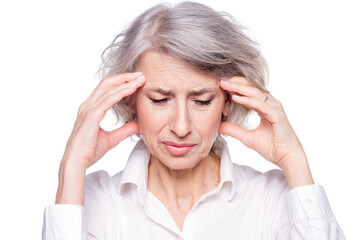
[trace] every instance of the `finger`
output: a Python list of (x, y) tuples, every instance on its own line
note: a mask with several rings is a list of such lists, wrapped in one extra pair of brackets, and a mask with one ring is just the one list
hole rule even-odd
[(106, 92), (110, 89), (116, 86), (121, 85), (124, 83), (133, 81), (144, 75), (140, 72), (136, 72), (134, 73), (124, 73), (115, 75), (104, 79), (100, 81), (94, 92), (93, 97), (94, 98), (96, 99), (99, 95), (101, 95), (105, 92)]
[(225, 82), (236, 82), (241, 83), (248, 86), (252, 86), (255, 87), (255, 85), (245, 77), (235, 76), (232, 77), (224, 78), (219, 79)]
[(130, 122), (125, 124), (119, 128), (110, 132), (109, 133), (110, 140), (111, 144), (111, 149), (117, 145), (123, 140), (128, 137), (138, 132), (139, 132), (139, 126), (137, 122)]
[(240, 127), (239, 126), (229, 122), (221, 122), (220, 125), (219, 129), (219, 133), (225, 134), (227, 135), (235, 138), (242, 142), (242, 143), (248, 147), (250, 147), (249, 134), (250, 134), (249, 130), (246, 130)]
[(137, 85), (139, 83), (144, 81), (145, 80), (145, 76), (143, 75), (140, 76), (135, 79), (136, 80), (127, 81), (119, 85), (116, 85), (109, 89), (107, 92), (111, 94), (117, 92), (122, 89), (125, 88), (130, 85)]
[(126, 82), (130, 82), (137, 79), (137, 78), (142, 76), (142, 72), (136, 72), (132, 73), (123, 73), (114, 75), (110, 77), (105, 78), (102, 80), (100, 82), (83, 104), (85, 109), (87, 105), (91, 104), (99, 98), (99, 96), (103, 95), (103, 93), (108, 91), (115, 86), (120, 85)]
[[(146, 80), (143, 75), (135, 80), (128, 82), (122, 84), (121, 87), (118, 87), (116, 92), (109, 91), (106, 93), (95, 102), (90, 105), (86, 106), (82, 105), (79, 110), (77, 122), (79, 122), (76, 126), (76, 130), (81, 126), (83, 122), (87, 121), (87, 125), (91, 125), (95, 123), (100, 123), (103, 119), (107, 111), (117, 103), (123, 98), (132, 94), (140, 87), (144, 85)], [(88, 115), (90, 115), (90, 120), (88, 116)], [(98, 106), (103, 104), (103, 106)]]
[(119, 90), (119, 91), (107, 96), (93, 108), (98, 109), (100, 109), (105, 115), (106, 111), (107, 111), (117, 103), (121, 101), (124, 97), (129, 96), (135, 93), (137, 89), (141, 87), (145, 84), (145, 80), (143, 78), (143, 81), (135, 84), (131, 84), (126, 87), (126, 88)]
[(101, 83), (104, 85), (109, 85), (120, 84), (126, 82), (131, 81), (144, 74), (141, 73), (143, 72), (124, 72), (126, 73), (122, 73), (107, 77), (101, 80)]
[(271, 123), (275, 123), (280, 121), (287, 118), (286, 117), (284, 111), (281, 104), (277, 104), (277, 103), (270, 104), (266, 101), (260, 100), (258, 98), (243, 96), (236, 95), (232, 95), (232, 99), (233, 101), (242, 105), (248, 108), (256, 111), (259, 115), (260, 116), (262, 116)]
[[(103, 93), (103, 95), (98, 97), (98, 98), (93, 104), (89, 106), (90, 108), (96, 106), (110, 96), (119, 92), (124, 89), (134, 86), (135, 86), (136, 89), (144, 85), (146, 80), (144, 75), (141, 75), (143, 76), (137, 78), (137, 79), (130, 82), (127, 82), (115, 87), (114, 87)], [(119, 102), (121, 100), (120, 98)]]
[(125, 73), (119, 74), (103, 79), (98, 86), (99, 86), (100, 91), (99, 91), (101, 95), (104, 92), (106, 92), (115, 87), (123, 84), (124, 83), (134, 81), (143, 76), (144, 75), (140, 72), (135, 72), (133, 73)]
[(237, 94), (239, 95), (251, 97), (255, 97), (259, 99), (264, 99), (266, 95), (265, 94), (264, 92), (254, 86), (249, 84), (247, 80), (245, 82), (241, 77), (240, 79), (223, 80), (220, 81), (220, 85), (225, 91), (238, 93)]
[(132, 94), (136, 91), (137, 87), (140, 87), (140, 85), (130, 85), (130, 86), (115, 93), (106, 97), (103, 101), (98, 103), (97, 105), (92, 107), (87, 110), (85, 114), (86, 116), (84, 121), (88, 122), (86, 123), (91, 125), (95, 123), (100, 124), (100, 123), (103, 119), (107, 111), (123, 98)]

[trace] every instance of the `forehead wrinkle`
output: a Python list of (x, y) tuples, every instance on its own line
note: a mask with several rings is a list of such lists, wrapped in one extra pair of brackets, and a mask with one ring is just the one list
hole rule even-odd
[(155, 51), (147, 51), (143, 56), (140, 62), (140, 65), (146, 68), (147, 71), (156, 75), (163, 73), (172, 75), (172, 77), (179, 77), (179, 73), (182, 74), (188, 74), (190, 69), (184, 62), (176, 59), (170, 56), (170, 55), (159, 53)]
[[(141, 70), (145, 72), (147, 80), (145, 84), (144, 89), (151, 88), (161, 88), (165, 90), (165, 91), (174, 90), (177, 88), (184, 89), (189, 89), (194, 90), (194, 88), (198, 88), (197, 92), (198, 91), (204, 88), (212, 88), (216, 89), (220, 87), (217, 85), (218, 80), (214, 77), (198, 72), (194, 70), (184, 62), (180, 60), (174, 58), (169, 55), (149, 51), (145, 54), (140, 62)], [(176, 88), (174, 88), (172, 86), (174, 82)], [(182, 83), (177, 85), (176, 83)]]
[(177, 59), (169, 55), (161, 53), (154, 51), (147, 51), (143, 56), (140, 63), (146, 72), (155, 78), (159, 80), (163, 78), (166, 79), (186, 81), (195, 82), (191, 80), (196, 76), (201, 75), (195, 71), (188, 65), (182, 60)]

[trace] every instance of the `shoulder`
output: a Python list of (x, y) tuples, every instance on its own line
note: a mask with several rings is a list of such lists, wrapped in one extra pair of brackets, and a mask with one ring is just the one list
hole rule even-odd
[(86, 175), (85, 178), (85, 188), (92, 189), (107, 189), (110, 183), (110, 178), (109, 173), (103, 170), (99, 170), (101, 171), (94, 172)]
[(85, 214), (93, 219), (93, 216), (102, 216), (108, 214), (113, 211), (114, 208), (113, 201), (117, 194), (116, 188), (111, 176), (110, 177), (109, 173), (103, 170), (101, 170), (86, 175), (85, 178), (84, 196), (84, 200)]
[(288, 184), (284, 174), (280, 169), (272, 169), (268, 171), (264, 172), (254, 169), (251, 167), (234, 163), (234, 168), (235, 178), (237, 182), (244, 184), (248, 187), (256, 187), (260, 191), (264, 193), (278, 193), (275, 195), (280, 195), (283, 193), (287, 193), (289, 190)]
[(251, 181), (279, 181), (281, 182), (285, 180), (286, 181), (284, 174), (280, 169), (272, 169), (268, 171), (264, 172), (262, 172), (253, 168), (249, 166), (244, 165), (240, 165), (236, 163), (233, 163), (235, 174), (242, 178), (242, 180)]
[(112, 177), (110, 176), (108, 172), (103, 170), (100, 170), (86, 175), (85, 178), (85, 198), (101, 198), (105, 195), (113, 195), (115, 190), (114, 178), (116, 178), (121, 175), (122, 171)]
[(114, 189), (111, 179), (110, 175), (105, 170), (101, 170), (96, 172), (91, 173), (85, 176), (84, 206), (84, 222), (87, 229), (89, 235), (99, 236), (95, 239), (113, 239), (114, 228), (114, 224), (116, 217), (115, 205), (113, 199), (114, 193)]

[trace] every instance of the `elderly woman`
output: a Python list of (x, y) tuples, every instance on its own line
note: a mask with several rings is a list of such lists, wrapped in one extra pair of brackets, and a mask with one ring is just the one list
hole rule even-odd
[[(172, 7), (162, 4), (151, 8), (139, 16), (129, 27), (119, 34), (103, 54), (102, 80), (93, 92), (79, 108), (78, 115), (60, 166), (56, 204), (45, 208), (43, 239), (249, 239), (345, 239), (343, 234), (332, 212), (322, 186), (314, 184), (305, 153), (285, 114), (281, 104), (266, 88), (266, 63), (259, 51), (256, 43), (244, 35), (242, 28), (229, 14), (216, 12), (210, 8), (198, 3), (184, 2)], [(85, 176), (86, 169), (100, 159), (108, 151), (132, 134), (137, 134), (140, 138), (129, 158), (124, 170), (111, 177), (104, 170)], [(234, 137), (280, 168), (263, 173), (246, 166), (233, 164), (222, 133)], [(106, 113), (111, 107), (125, 124), (118, 129), (106, 133), (99, 125)], [(261, 118), (260, 126), (252, 130), (245, 129), (246, 117), (254, 110)]]

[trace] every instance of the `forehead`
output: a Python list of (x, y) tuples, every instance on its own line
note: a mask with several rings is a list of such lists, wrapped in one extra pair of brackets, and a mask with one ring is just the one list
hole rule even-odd
[(139, 66), (139, 70), (143, 72), (147, 80), (144, 88), (163, 87), (172, 88), (170, 89), (179, 88), (207, 88), (218, 87), (218, 80), (216, 77), (197, 71), (193, 69), (188, 65), (182, 61), (174, 58), (169, 55), (159, 53), (155, 51), (146, 51), (142, 57)]

